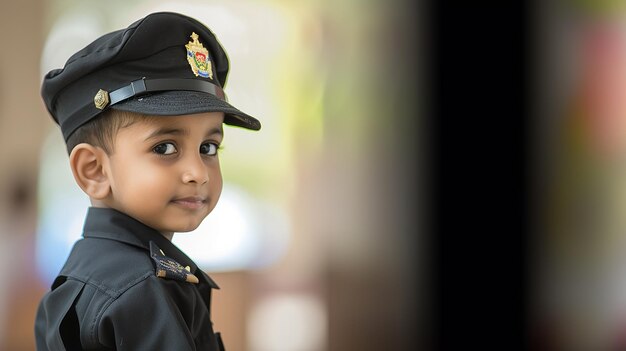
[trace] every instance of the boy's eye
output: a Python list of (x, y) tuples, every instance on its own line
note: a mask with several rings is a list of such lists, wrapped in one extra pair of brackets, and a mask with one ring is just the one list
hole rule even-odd
[(217, 154), (218, 147), (216, 144), (212, 143), (205, 143), (200, 146), (200, 153), (206, 155), (212, 156)]
[(169, 155), (174, 153), (178, 151), (177, 150), (173, 143), (164, 143), (156, 145), (153, 149), (153, 151), (158, 154), (165, 155)]

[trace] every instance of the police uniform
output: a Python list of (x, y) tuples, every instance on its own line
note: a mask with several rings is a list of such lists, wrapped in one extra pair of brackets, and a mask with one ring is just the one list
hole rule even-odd
[[(37, 346), (38, 350), (214, 350), (224, 350), (218, 333), (214, 333), (210, 317), (211, 290), (219, 287), (212, 279), (197, 267), (195, 263), (167, 239), (155, 230), (114, 209), (102, 208), (89, 208), (85, 224), (83, 238), (75, 244), (66, 263), (39, 307), (36, 323)], [(156, 269), (165, 267), (167, 276), (162, 278), (155, 273)]]
[[(220, 335), (214, 332), (210, 316), (211, 291), (219, 287), (194, 262), (156, 230), (119, 211), (106, 208), (89, 208), (85, 222), (83, 236), (74, 246), (63, 268), (39, 306), (35, 326), (37, 350), (224, 350)], [(211, 31), (195, 19), (175, 13), (155, 13), (137, 21), (127, 28), (104, 35), (69, 58), (64, 67), (50, 72), (44, 78), (42, 96), (48, 110), (60, 127), (66, 142), (79, 127), (110, 108), (158, 116), (183, 115), (204, 112), (225, 112), (224, 123), (253, 130), (260, 130), (260, 121), (230, 105), (223, 91), (229, 67), (226, 53)]]

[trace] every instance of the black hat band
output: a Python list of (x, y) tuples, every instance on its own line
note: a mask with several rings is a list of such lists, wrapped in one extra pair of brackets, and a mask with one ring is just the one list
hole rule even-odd
[[(188, 79), (149, 79), (144, 78), (133, 81), (128, 85), (108, 93), (105, 91), (99, 91), (97, 95), (103, 93), (107, 95), (108, 102), (102, 105), (96, 107), (101, 110), (136, 96), (144, 95), (152, 92), (173, 91), (192, 91), (208, 93), (223, 101), (227, 101), (226, 95), (221, 87), (204, 80)], [(92, 111), (95, 103), (89, 103), (83, 107), (80, 111), (67, 119), (61, 124), (62, 129), (80, 123), (83, 115), (82, 111)]]
[(109, 96), (110, 101), (108, 106), (114, 105), (132, 97), (138, 96), (152, 92), (165, 91), (193, 91), (209, 93), (219, 98), (220, 100), (227, 101), (225, 94), (220, 87), (207, 81), (191, 79), (147, 79), (143, 78), (133, 81), (128, 85), (111, 92)]

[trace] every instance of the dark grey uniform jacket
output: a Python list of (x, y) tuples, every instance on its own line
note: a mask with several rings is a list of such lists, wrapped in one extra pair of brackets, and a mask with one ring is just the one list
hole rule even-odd
[[(211, 289), (219, 289), (212, 279), (198, 268), (194, 262), (168, 240), (155, 230), (120, 212), (110, 209), (90, 208), (85, 223), (83, 238), (75, 244), (62, 270), (41, 302), (37, 314), (35, 328), (37, 350), (224, 350), (219, 333), (214, 333), (210, 316)], [(198, 278), (199, 283), (195, 284), (176, 279), (175, 274), (162, 279), (155, 274), (155, 261), (151, 256), (151, 248), (187, 267)]]

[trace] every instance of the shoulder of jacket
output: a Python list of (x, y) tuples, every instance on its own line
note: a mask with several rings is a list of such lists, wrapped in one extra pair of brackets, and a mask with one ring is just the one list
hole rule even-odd
[(111, 240), (95, 239), (84, 239), (76, 243), (59, 275), (81, 281), (98, 289), (113, 297), (119, 296), (123, 292), (154, 273), (154, 266), (151, 260), (149, 251)]

